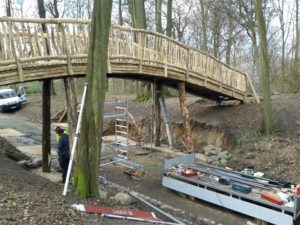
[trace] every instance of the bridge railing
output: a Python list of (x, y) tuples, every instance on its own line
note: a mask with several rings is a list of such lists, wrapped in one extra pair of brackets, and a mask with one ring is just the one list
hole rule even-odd
[(111, 31), (110, 52), (110, 58), (117, 58), (121, 56), (125, 58), (132, 59), (142, 60), (147, 63), (153, 63), (158, 66), (160, 65), (166, 68), (173, 68), (186, 71), (187, 79), (190, 76), (206, 78), (231, 87), (243, 92), (246, 92), (248, 79), (247, 75), (225, 64), (208, 54), (197, 49), (191, 48), (170, 38), (158, 33), (144, 30), (121, 27), (113, 24)]
[[(69, 73), (72, 73), (72, 64), (78, 60), (86, 60), (89, 42), (90, 21), (86, 20), (62, 19), (33, 19), (0, 17), (0, 71), (16, 68), (18, 72), (19, 80), (23, 81), (22, 69), (38, 64), (45, 63), (67, 64)], [(122, 27), (117, 25), (112, 25), (110, 33), (109, 56), (110, 60), (126, 60), (132, 63), (142, 63), (164, 68), (165, 76), (168, 76), (168, 69), (183, 71), (186, 75), (185, 80), (199, 78), (220, 84), (225, 87), (227, 86), (241, 92), (246, 92), (248, 82), (251, 82), (247, 75), (228, 66), (208, 54), (196, 49), (187, 46), (161, 34), (154, 32), (143, 30)]]

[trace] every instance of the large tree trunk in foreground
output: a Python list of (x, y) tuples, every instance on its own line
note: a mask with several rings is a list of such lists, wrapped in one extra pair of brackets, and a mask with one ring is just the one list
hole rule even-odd
[(186, 100), (185, 83), (181, 82), (178, 84), (179, 98), (181, 111), (183, 119), (183, 125), (185, 137), (185, 141), (186, 147), (188, 151), (193, 151), (193, 143), (191, 135), (191, 130), (189, 122), (189, 112), (187, 106)]
[(77, 163), (74, 174), (74, 182), (76, 193), (79, 197), (85, 198), (89, 196), (99, 196), (98, 185), (100, 154), (102, 138), (103, 116), (103, 112), (105, 96), (105, 92), (107, 88), (107, 79), (106, 75), (107, 71), (107, 55), (109, 35), (109, 31), (111, 20), (111, 16), (112, 0), (98, 0), (94, 2), (94, 7), (91, 27), (89, 48), (86, 80), (87, 78), (88, 89), (86, 99), (86, 104), (84, 108), (77, 157)]
[(265, 20), (263, 15), (262, 6), (262, 0), (255, 0), (255, 7), (256, 17), (260, 42), (260, 52), (259, 56), (260, 62), (260, 71), (261, 85), (263, 93), (263, 131), (266, 136), (270, 136), (272, 133), (272, 113), (270, 93), (270, 89), (269, 70), (270, 70), (269, 61), (267, 41), (266, 34), (266, 27)]

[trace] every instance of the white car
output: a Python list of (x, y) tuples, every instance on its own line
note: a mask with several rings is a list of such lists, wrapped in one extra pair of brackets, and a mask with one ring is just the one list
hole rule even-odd
[(15, 91), (15, 90), (8, 88), (4, 89), (0, 89), (0, 111), (3, 112), (8, 110), (17, 109), (21, 108), (23, 104), (25, 104), (27, 103), (27, 99), (25, 89), (22, 87), (20, 87), (18, 92), (18, 96)]

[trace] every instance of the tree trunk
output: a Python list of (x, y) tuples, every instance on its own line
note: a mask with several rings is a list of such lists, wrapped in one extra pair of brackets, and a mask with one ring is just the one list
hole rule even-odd
[(144, 0), (130, 0), (131, 4), (131, 6), (132, 14), (131, 12), (133, 27), (135, 28), (142, 29), (146, 29), (146, 20), (145, 13)]
[(185, 137), (185, 141), (186, 147), (188, 151), (193, 151), (193, 143), (191, 135), (191, 130), (189, 122), (189, 112), (187, 106), (186, 99), (185, 84), (184, 82), (180, 82), (178, 85), (179, 97), (180, 106), (183, 119), (183, 125)]
[(122, 27), (123, 23), (122, 10), (122, 0), (119, 0), (118, 6), (119, 16), (119, 25), (121, 25)]
[(295, 28), (296, 35), (296, 39), (295, 42), (296, 40), (295, 49), (295, 61), (298, 65), (299, 61), (299, 53), (300, 39), (300, 35), (299, 18), (299, 0), (295, 0), (296, 4), (296, 24), (295, 22), (296, 26), (296, 30)]
[(160, 106), (159, 99), (161, 96), (161, 86), (157, 80), (155, 80), (153, 85), (154, 91), (154, 117), (155, 121), (154, 132), (154, 142), (155, 146), (160, 146), (161, 126), (161, 110)]
[(278, 3), (279, 5), (277, 10), (279, 15), (278, 14), (280, 25), (281, 33), (281, 45), (282, 43), (281, 50), (281, 75), (283, 75), (285, 70), (285, 44), (286, 46), (285, 39), (285, 27), (284, 14), (283, 9), (284, 11), (284, 0), (280, 1), (282, 2), (278, 1)]
[(226, 43), (227, 43), (226, 50), (226, 64), (229, 65), (231, 64), (231, 53), (233, 42), (233, 37), (234, 27), (233, 20), (229, 13), (230, 13), (230, 10), (227, 11), (228, 17), (227, 15), (228, 21), (228, 37)]
[(160, 33), (162, 33), (162, 28), (161, 13), (162, 4), (162, 0), (155, 0), (155, 17), (156, 31)]
[(92, 19), (88, 57), (87, 70), (87, 74), (86, 76), (88, 88), (86, 99), (86, 104), (83, 113), (82, 123), (79, 142), (77, 158), (77, 162), (74, 174), (74, 182), (76, 193), (79, 197), (86, 198), (89, 196), (99, 196), (98, 188), (98, 184), (100, 156), (101, 155), (100, 151), (102, 140), (103, 114), (105, 97), (105, 92), (107, 89), (107, 78), (106, 76), (107, 70), (109, 31), (111, 20), (112, 1), (104, 0), (100, 1), (95, 1)]
[[(161, 126), (161, 109), (160, 105), (159, 100), (162, 94), (162, 88), (166, 87), (162, 87), (158, 80), (154, 80), (153, 85), (153, 89), (154, 93), (153, 97), (154, 107), (154, 130), (153, 128), (154, 136), (154, 142), (155, 146), (160, 146)], [(162, 0), (155, 0), (155, 16), (156, 32), (161, 33), (162, 33), (162, 23), (161, 19), (162, 15), (161, 14), (162, 4)]]
[[(75, 131), (77, 118), (77, 107), (76, 109), (77, 104), (77, 100), (75, 86), (74, 79), (69, 77), (65, 77), (64, 80), (65, 93), (66, 97), (67, 107), (68, 128), (69, 137), (70, 141), (70, 149), (71, 149)], [(59, 17), (58, 4), (58, 0), (53, 0), (53, 3), (51, 13), (54, 18), (58, 18)], [(51, 85), (52, 86), (51, 93), (52, 95), (56, 95), (53, 79)]]
[[(42, 127), (42, 161), (43, 163), (42, 168), (43, 172), (50, 172), (50, 166), (48, 160), (48, 155), (51, 154), (51, 101), (51, 80), (44, 80), (43, 82), (42, 95), (42, 122), (43, 120)], [(46, 16), (46, 12), (44, 2), (44, 0), (38, 0), (38, 11), (40, 18), (45, 18)], [(46, 31), (46, 27), (44, 24), (42, 28), (44, 33)], [(49, 53), (49, 50), (47, 46), (47, 50)]]
[(167, 5), (167, 21), (166, 34), (168, 37), (172, 37), (172, 10), (173, 0), (168, 0)]
[(204, 0), (200, 0), (201, 14), (201, 22), (202, 34), (202, 38), (201, 49), (204, 51), (208, 51), (207, 36), (207, 16), (208, 16), (205, 9)]
[(6, 2), (6, 15), (9, 17), (13, 16), (12, 15), (12, 13), (11, 0), (6, 0), (5, 4)]
[(272, 133), (272, 111), (271, 104), (270, 91), (269, 70), (270, 70), (269, 63), (268, 48), (267, 44), (266, 31), (266, 27), (265, 20), (263, 15), (262, 6), (262, 0), (255, 0), (255, 10), (259, 36), (260, 42), (260, 52), (259, 56), (260, 62), (260, 69), (261, 85), (263, 93), (263, 131), (266, 136), (270, 136)]
[(64, 84), (66, 97), (67, 107), (68, 128), (70, 146), (70, 150), (72, 148), (72, 144), (76, 127), (77, 117), (77, 98), (75, 88), (74, 78), (64, 78)]
[[(132, 24), (134, 28), (142, 29), (146, 29), (146, 20), (145, 11), (144, 0), (130, 0), (130, 5), (132, 20)], [(151, 96), (151, 92), (148, 91), (151, 90), (151, 83), (143, 82), (142, 81), (141, 87), (142, 87), (137, 94), (137, 99), (143, 101), (149, 100)], [(138, 41), (137, 39), (136, 37), (136, 41)]]
[(215, 4), (213, 11), (213, 23), (212, 27), (213, 45), (213, 55), (217, 58), (219, 57), (220, 39), (220, 31), (221, 33), (220, 26), (220, 14), (216, 7), (218, 3), (216, 1)]

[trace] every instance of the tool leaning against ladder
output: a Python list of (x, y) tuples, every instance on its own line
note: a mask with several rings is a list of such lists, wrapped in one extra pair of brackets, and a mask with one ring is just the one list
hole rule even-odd
[(80, 128), (82, 117), (83, 109), (85, 102), (86, 95), (87, 89), (87, 83), (85, 83), (83, 95), (82, 100), (80, 107), (79, 115), (76, 127), (76, 129), (75, 133), (72, 147), (71, 152), (68, 169), (66, 179), (64, 186), (63, 195), (66, 196), (68, 186), (72, 169), (72, 166), (76, 149), (78, 141)]

